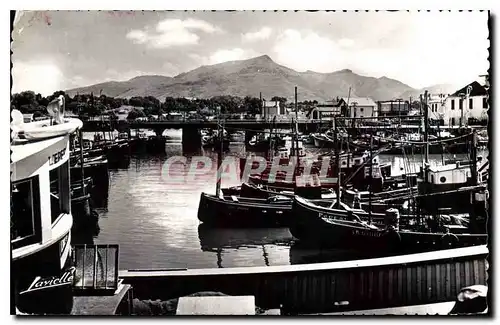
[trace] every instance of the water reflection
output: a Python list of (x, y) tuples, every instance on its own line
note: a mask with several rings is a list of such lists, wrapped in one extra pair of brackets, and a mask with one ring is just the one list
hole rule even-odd
[(293, 240), (293, 237), (287, 228), (278, 228), (272, 229), (268, 228), (262, 229), (234, 229), (226, 228), (222, 229), (213, 227), (203, 223), (198, 226), (198, 233), (201, 249), (203, 251), (216, 253), (217, 261), (217, 267), (223, 268), (223, 256), (225, 251), (232, 250), (251, 249), (255, 252), (261, 251), (264, 265), (271, 266), (269, 251), (268, 253), (268, 246), (283, 246), (287, 248)]
[(215, 228), (209, 225), (201, 223), (198, 227), (198, 233), (201, 249), (204, 251), (209, 251), (213, 252), (219, 249), (229, 248), (232, 249), (238, 249), (244, 247), (248, 248), (253, 247), (258, 247), (264, 245), (268, 245), (289, 246), (293, 239), (293, 237), (287, 228), (275, 228), (253, 229), (247, 229)]

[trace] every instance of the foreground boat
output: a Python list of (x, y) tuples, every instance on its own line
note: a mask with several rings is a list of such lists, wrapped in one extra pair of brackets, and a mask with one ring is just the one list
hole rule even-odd
[(488, 263), (486, 259), (489, 252), (485, 245), (480, 246), (445, 250), (415, 254), (349, 261), (297, 265), (171, 270), (124, 270), (119, 272), (119, 277), (134, 287), (134, 296), (139, 299), (155, 299), (166, 300), (191, 294), (195, 292), (214, 291), (229, 295), (239, 296), (250, 295), (255, 297), (255, 304), (264, 309), (281, 308), (281, 314), (299, 314), (333, 312), (343, 312), (449, 302), (455, 301), (461, 289), (471, 285), (487, 285)]
[[(54, 314), (69, 313), (72, 308), (72, 282), (67, 280), (72, 271), (70, 258), (71, 244), (71, 230), (73, 223), (69, 175), (70, 134), (83, 126), (81, 120), (64, 118), (64, 96), (60, 96), (48, 105), (48, 112), (54, 117), (54, 121), (44, 126), (37, 123), (23, 123), (22, 115), (18, 110), (13, 110), (11, 128), (13, 132), (13, 140), (11, 147), (11, 260), (12, 306), (23, 313), (49, 313)], [(53, 285), (57, 280), (59, 285)]]

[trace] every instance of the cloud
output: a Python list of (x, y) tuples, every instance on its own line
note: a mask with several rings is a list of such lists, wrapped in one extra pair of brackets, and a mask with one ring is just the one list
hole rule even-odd
[(232, 49), (222, 49), (218, 50), (207, 56), (203, 56), (198, 54), (192, 53), (187, 55), (198, 65), (211, 65), (231, 61), (243, 60), (248, 59), (255, 57), (259, 55), (259, 53), (251, 49), (234, 48)]
[(63, 74), (57, 65), (49, 61), (45, 62), (41, 61), (42, 62), (28, 61), (26, 62), (20, 61), (13, 62), (12, 76), (13, 82), (12, 93), (17, 93), (22, 91), (31, 90), (44, 96), (51, 95), (55, 91), (63, 89), (63, 82), (64, 78)]
[(355, 43), (354, 40), (346, 38), (343, 38), (339, 40), (338, 43), (340, 47), (349, 48), (353, 46), (354, 46)]
[(341, 68), (344, 62), (340, 47), (335, 41), (311, 31), (302, 32), (292, 29), (288, 29), (279, 35), (273, 49), (275, 54), (276, 61), (289, 67), (299, 71), (313, 70), (314, 71), (330, 71)]
[(228, 49), (219, 50), (211, 54), (209, 58), (209, 64), (215, 64), (230, 61), (242, 60), (249, 59), (255, 57), (259, 55), (259, 53), (251, 49), (234, 48), (227, 50)]
[(176, 19), (167, 19), (159, 22), (157, 26), (157, 31), (168, 31), (182, 29), (190, 29), (199, 30), (208, 33), (221, 32), (221, 29), (203, 20), (191, 19), (192, 18), (184, 20)]
[(199, 31), (207, 33), (223, 32), (221, 29), (203, 20), (191, 19), (182, 20), (178, 19), (165, 19), (158, 23), (154, 31), (152, 31), (147, 27), (141, 30), (131, 30), (126, 34), (126, 38), (137, 44), (145, 44), (151, 48), (156, 48), (160, 49), (178, 46), (191, 45), (198, 44), (200, 37), (192, 31)]
[(269, 38), (273, 30), (269, 27), (262, 27), (259, 31), (255, 32), (249, 32), (242, 35), (242, 40), (245, 41), (251, 42), (253, 41), (264, 40)]

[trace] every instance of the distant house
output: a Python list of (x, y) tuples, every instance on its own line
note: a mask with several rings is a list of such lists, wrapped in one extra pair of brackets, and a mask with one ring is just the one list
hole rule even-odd
[(118, 120), (126, 120), (129, 113), (133, 110), (138, 110), (142, 111), (143, 109), (143, 107), (136, 107), (128, 105), (123, 105), (113, 110), (116, 115), (118, 118)]
[(405, 101), (401, 99), (392, 99), (394, 100), (378, 101), (377, 104), (378, 116), (393, 116), (408, 115), (410, 110), (410, 105), (409, 101)]
[(307, 114), (307, 118), (313, 120), (333, 120), (335, 116), (347, 116), (347, 105), (346, 101), (342, 98), (336, 98), (336, 99), (317, 104), (316, 106), (309, 110)]
[[(349, 103), (347, 108), (348, 112), (347, 113), (349, 117), (377, 117), (378, 115), (377, 109), (377, 105), (371, 98), (359, 97), (350, 97), (348, 103)], [(347, 103), (347, 97), (342, 99)]]
[(171, 113), (166, 113), (162, 114), (162, 117), (171, 120), (178, 121), (182, 121), (184, 118), (184, 114), (183, 114), (179, 112), (169, 112)]
[(265, 118), (273, 118), (274, 116), (285, 115), (285, 107), (278, 101), (269, 101), (263, 100), (262, 105), (262, 110), (261, 115)]
[(484, 122), (488, 119), (488, 108), (489, 108), (487, 100), (488, 93), (486, 88), (478, 82), (474, 81), (453, 93), (445, 99), (444, 103), (441, 107), (441, 111), (439, 112), (442, 116), (444, 125), (455, 126), (464, 126), (477, 123)]

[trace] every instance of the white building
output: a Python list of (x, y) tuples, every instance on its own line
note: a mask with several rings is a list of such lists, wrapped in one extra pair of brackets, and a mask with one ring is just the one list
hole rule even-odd
[(370, 98), (357, 97), (352, 97), (348, 99), (346, 97), (342, 99), (350, 104), (348, 106), (348, 111), (349, 117), (377, 117), (378, 113), (377, 104)]
[(285, 113), (285, 107), (278, 101), (269, 101), (263, 100), (262, 105), (262, 110), (261, 115), (265, 118), (272, 118), (275, 116), (284, 115)]
[(441, 107), (440, 113), (444, 121), (444, 125), (453, 126), (465, 126), (471, 124), (476, 124), (487, 121), (488, 117), (488, 112), (487, 91), (485, 87), (478, 82), (474, 81), (447, 97)]

